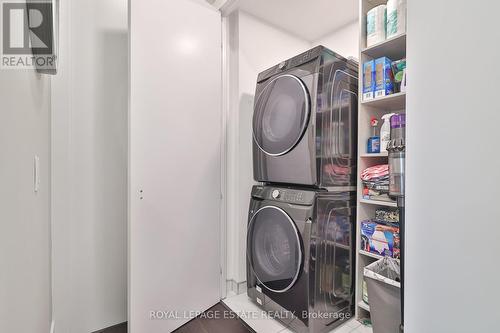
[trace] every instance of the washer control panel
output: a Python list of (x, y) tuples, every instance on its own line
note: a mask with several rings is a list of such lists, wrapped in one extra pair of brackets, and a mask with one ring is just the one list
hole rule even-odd
[(254, 186), (252, 193), (253, 198), (258, 198), (262, 200), (269, 200), (276, 201), (293, 204), (304, 205), (309, 205), (313, 204), (317, 192), (312, 190), (311, 191), (305, 190), (299, 190), (287, 188), (281, 188), (261, 186)]
[(304, 193), (301, 191), (292, 190), (288, 189), (274, 189), (271, 193), (271, 197), (272, 199), (291, 203), (304, 203)]
[(300, 203), (304, 202), (304, 196), (303, 192), (289, 190), (283, 195), (284, 201), (291, 202), (296, 202)]

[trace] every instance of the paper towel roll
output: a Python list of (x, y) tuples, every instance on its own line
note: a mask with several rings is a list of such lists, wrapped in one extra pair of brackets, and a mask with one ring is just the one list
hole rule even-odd
[(367, 16), (367, 48), (386, 39), (386, 5), (380, 5), (368, 11)]
[(388, 39), (389, 38), (406, 32), (406, 0), (388, 0), (387, 5), (387, 20), (386, 27), (387, 31), (386, 35)]

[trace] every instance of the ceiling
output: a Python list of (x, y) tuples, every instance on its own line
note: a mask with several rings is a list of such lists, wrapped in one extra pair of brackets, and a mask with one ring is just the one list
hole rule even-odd
[(358, 0), (238, 0), (238, 7), (242, 10), (264, 21), (304, 39), (313, 42), (351, 22), (358, 19)]

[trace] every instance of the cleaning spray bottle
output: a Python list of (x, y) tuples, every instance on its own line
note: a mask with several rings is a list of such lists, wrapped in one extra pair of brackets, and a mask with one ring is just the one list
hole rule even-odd
[(380, 152), (382, 153), (387, 152), (387, 146), (389, 142), (391, 139), (391, 127), (390, 120), (393, 115), (395, 115), (395, 113), (390, 113), (382, 116), (382, 120), (384, 121), (381, 127), (380, 138), (381, 145), (380, 146)]
[(372, 117), (370, 123), (371, 128), (372, 126), (372, 135), (368, 140), (367, 154), (368, 153), (380, 153), (380, 138), (377, 134), (377, 129), (379, 121), (374, 117)]

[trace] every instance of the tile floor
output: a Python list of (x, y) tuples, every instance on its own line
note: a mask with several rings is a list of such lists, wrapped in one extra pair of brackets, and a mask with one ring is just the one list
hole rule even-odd
[[(259, 333), (287, 333), (292, 332), (279, 322), (269, 317), (265, 316), (265, 314), (257, 316), (247, 314), (256, 313), (261, 314), (262, 312), (260, 308), (249, 300), (246, 293), (238, 295), (230, 295), (223, 301), (231, 310), (240, 315), (240, 318), (256, 332)], [(372, 333), (372, 329), (361, 324), (353, 319), (342, 326), (330, 332), (333, 333)]]
[(228, 316), (227, 311), (227, 306), (219, 303), (213, 307), (206, 311), (205, 310), (204, 316), (200, 316), (192, 320), (174, 332), (175, 333), (252, 333), (252, 331), (240, 320), (232, 313)]

